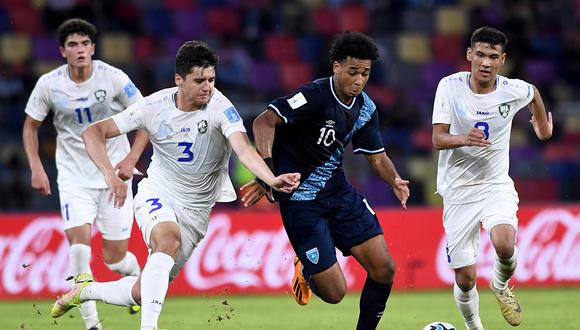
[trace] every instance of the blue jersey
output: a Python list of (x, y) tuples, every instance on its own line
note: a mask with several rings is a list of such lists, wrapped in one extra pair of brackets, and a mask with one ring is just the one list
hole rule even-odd
[(373, 154), (384, 152), (383, 144), (380, 137), (378, 116), (374, 102), (363, 92), (348, 104), (341, 102), (334, 91), (333, 77), (318, 79), (302, 86), (293, 94), (274, 100), (268, 107), (273, 110), (283, 119), (283, 124), (277, 126), (275, 136), (272, 155), (276, 175), (281, 173), (300, 172), (302, 181), (298, 189), (291, 194), (276, 193), (276, 200), (293, 200), (300, 201), (313, 200), (326, 197), (338, 192), (347, 184), (342, 165), (343, 157), (347, 144), (352, 141), (354, 153)]

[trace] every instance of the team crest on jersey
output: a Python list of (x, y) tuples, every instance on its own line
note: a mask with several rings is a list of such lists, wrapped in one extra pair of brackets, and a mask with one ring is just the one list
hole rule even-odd
[(499, 112), (502, 117), (505, 118), (507, 117), (510, 111), (510, 105), (506, 103), (502, 103), (504, 104), (499, 105)]
[(310, 261), (314, 264), (317, 264), (319, 260), (319, 252), (317, 248), (316, 247), (307, 251), (306, 250), (306, 255), (309, 261)]
[(106, 91), (101, 89), (100, 89), (96, 91), (95, 92), (94, 94), (96, 98), (100, 103), (103, 103), (105, 101), (106, 97)]
[(206, 120), (202, 120), (197, 123), (198, 131), (201, 134), (206, 133), (208, 126), (208, 124)]

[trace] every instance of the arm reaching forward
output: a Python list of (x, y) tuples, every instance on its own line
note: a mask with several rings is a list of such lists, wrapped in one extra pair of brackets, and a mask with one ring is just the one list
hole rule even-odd
[(407, 209), (406, 203), (410, 195), (410, 191), (408, 187), (409, 181), (401, 179), (398, 174), (393, 163), (387, 156), (385, 152), (365, 155), (367, 160), (373, 169), (376, 175), (380, 177), (385, 182), (391, 185), (395, 194), (399, 200), (403, 209)]

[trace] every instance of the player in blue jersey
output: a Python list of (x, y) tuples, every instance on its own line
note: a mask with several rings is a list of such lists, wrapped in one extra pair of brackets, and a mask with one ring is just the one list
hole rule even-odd
[[(389, 253), (376, 215), (366, 199), (346, 180), (341, 164), (347, 144), (352, 141), (354, 152), (365, 156), (378, 176), (391, 186), (404, 209), (409, 195), (408, 181), (400, 178), (393, 164), (386, 154), (380, 137), (378, 114), (375, 104), (363, 91), (370, 74), (372, 62), (378, 60), (378, 50), (372, 39), (361, 33), (345, 32), (336, 36), (330, 52), (333, 75), (304, 85), (291, 95), (275, 99), (253, 123), (257, 151), (273, 169), (274, 173), (300, 172), (303, 181), (292, 194), (285, 195), (274, 192), (274, 199), (279, 201), (283, 222), (290, 241), (297, 255), (295, 259), (295, 275), (292, 284), (295, 300), (302, 305), (308, 304), (312, 292), (328, 303), (339, 303), (344, 296), (347, 288), (344, 275), (336, 257), (335, 247), (345, 255), (353, 255), (368, 273), (361, 296), (357, 329), (375, 329), (384, 311), (392, 286), (396, 266)], [(242, 199), (246, 206), (254, 204), (267, 192), (265, 185), (257, 180), (244, 186), (245, 193)]]

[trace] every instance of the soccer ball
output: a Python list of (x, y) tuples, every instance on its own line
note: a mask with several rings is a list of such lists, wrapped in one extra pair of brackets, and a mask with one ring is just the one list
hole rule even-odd
[(445, 322), (441, 322), (437, 321), (438, 322), (433, 322), (426, 325), (423, 329), (424, 330), (455, 330), (458, 329), (454, 326), (450, 324)]

